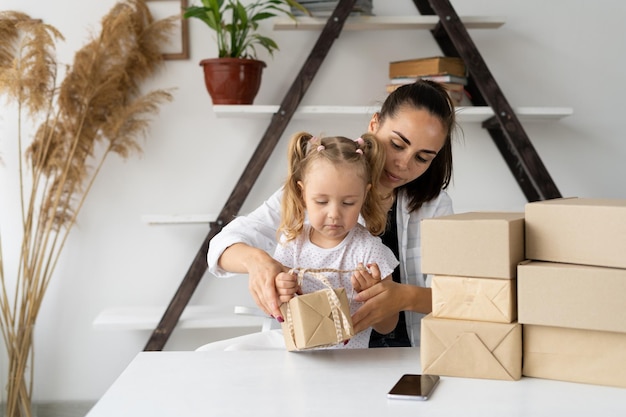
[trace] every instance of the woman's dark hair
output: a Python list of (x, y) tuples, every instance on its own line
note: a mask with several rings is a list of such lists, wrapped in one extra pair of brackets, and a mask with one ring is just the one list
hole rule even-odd
[(406, 108), (428, 111), (432, 115), (440, 120), (447, 133), (444, 145), (432, 162), (428, 169), (418, 178), (400, 187), (407, 192), (410, 199), (409, 204), (409, 211), (419, 210), (423, 203), (436, 198), (442, 190), (448, 188), (452, 175), (452, 149), (451, 136), (456, 125), (454, 104), (444, 86), (438, 83), (426, 80), (418, 80), (417, 82), (399, 87), (387, 97), (378, 115), (378, 121), (381, 126), (388, 117), (394, 117), (401, 109)]

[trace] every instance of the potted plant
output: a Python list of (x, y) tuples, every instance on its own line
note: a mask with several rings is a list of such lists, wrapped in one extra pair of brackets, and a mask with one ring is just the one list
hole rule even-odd
[(214, 30), (218, 48), (218, 58), (203, 59), (200, 63), (204, 70), (205, 84), (214, 104), (252, 104), (260, 86), (262, 71), (266, 64), (256, 57), (256, 47), (260, 47), (268, 51), (271, 56), (278, 47), (275, 41), (256, 32), (260, 21), (282, 14), (295, 19), (289, 7), (295, 7), (308, 14), (306, 9), (295, 0), (256, 0), (246, 5), (237, 0), (201, 0), (202, 6), (191, 6), (185, 9), (184, 18), (197, 18), (204, 22), (210, 29)]

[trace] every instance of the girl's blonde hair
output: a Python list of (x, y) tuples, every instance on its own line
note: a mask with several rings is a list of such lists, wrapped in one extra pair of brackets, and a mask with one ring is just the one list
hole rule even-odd
[(372, 185), (365, 198), (361, 211), (367, 228), (374, 235), (379, 235), (384, 232), (387, 220), (387, 214), (382, 205), (382, 199), (379, 193), (379, 180), (383, 170), (385, 161), (384, 147), (380, 144), (373, 135), (368, 133), (355, 140), (340, 136), (319, 138), (305, 132), (299, 132), (292, 136), (288, 149), (288, 172), (282, 200), (281, 222), (277, 232), (279, 236), (284, 235), (283, 242), (287, 242), (296, 238), (302, 232), (306, 211), (302, 191), (298, 185), (298, 181), (303, 181), (312, 163), (321, 160), (326, 160), (336, 165), (341, 164), (350, 164), (358, 175), (362, 177), (365, 183)]

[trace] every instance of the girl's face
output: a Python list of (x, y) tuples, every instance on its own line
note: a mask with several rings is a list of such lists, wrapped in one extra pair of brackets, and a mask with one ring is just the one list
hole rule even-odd
[(385, 147), (386, 153), (386, 160), (384, 170), (380, 180), (381, 189), (390, 191), (414, 180), (423, 174), (428, 168), (437, 154), (445, 143), (447, 134), (441, 121), (426, 110), (413, 108), (406, 106), (401, 108), (394, 117), (389, 117), (381, 124), (378, 119), (378, 114), (374, 115), (370, 122), (369, 129)]
[(356, 171), (353, 166), (346, 164), (334, 164), (326, 160), (319, 160), (312, 163), (308, 168), (303, 181), (298, 182), (308, 214), (309, 221), (313, 229), (310, 238), (313, 243), (322, 248), (328, 248), (333, 247), (340, 243), (351, 229), (357, 224), (358, 218), (367, 193), (371, 187)]

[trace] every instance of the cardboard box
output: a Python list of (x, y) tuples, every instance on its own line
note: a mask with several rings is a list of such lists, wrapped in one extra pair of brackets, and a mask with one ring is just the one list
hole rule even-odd
[(440, 275), (434, 275), (432, 282), (432, 311), (433, 317), (442, 318), (510, 323), (517, 319), (516, 293), (516, 281), (487, 278), (463, 277)]
[(528, 259), (567, 263), (626, 268), (626, 200), (568, 198), (529, 203), (525, 206), (526, 222), (526, 255)]
[(626, 333), (596, 331), (529, 325), (523, 325), (523, 375), (533, 377), (565, 381), (622, 387), (626, 388)]
[(623, 299), (626, 295), (626, 269), (609, 268), (580, 265), (532, 261), (520, 264), (518, 268), (518, 321), (523, 324), (527, 324), (607, 331), (626, 332), (626, 303)]
[(422, 372), (428, 374), (473, 378), (507, 380), (520, 380), (522, 371), (522, 327), (517, 323), (510, 324), (435, 318), (430, 314), (422, 319), (421, 326), (421, 344), (420, 348)]
[(470, 212), (421, 220), (422, 272), (429, 274), (510, 279), (515, 277), (517, 264), (524, 259), (524, 214), (512, 212)]
[(326, 289), (307, 294), (297, 296), (279, 306), (285, 320), (281, 325), (287, 350), (301, 350), (335, 345), (351, 338), (354, 334), (351, 318), (348, 299), (344, 288), (340, 288), (333, 291)]

